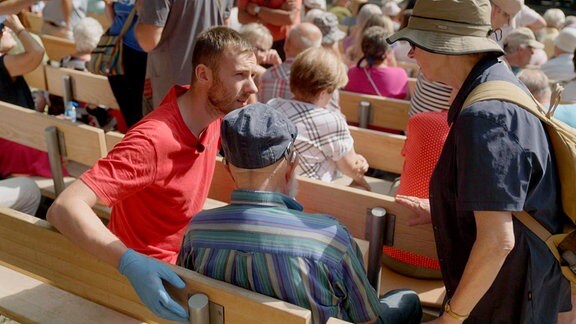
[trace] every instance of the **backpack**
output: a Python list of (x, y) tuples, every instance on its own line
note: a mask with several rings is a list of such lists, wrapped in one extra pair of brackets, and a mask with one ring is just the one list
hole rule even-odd
[(563, 211), (570, 219), (562, 234), (553, 235), (529, 214), (524, 211), (511, 213), (541, 239), (545, 242), (561, 266), (562, 272), (566, 278), (570, 281), (574, 292), (576, 287), (576, 230), (574, 226), (576, 222), (576, 129), (554, 118), (553, 115), (559, 101), (559, 96), (553, 96), (556, 100), (550, 109), (543, 108), (534, 97), (511, 82), (505, 81), (488, 81), (477, 86), (468, 96), (463, 105), (463, 109), (478, 101), (493, 100), (500, 100), (516, 104), (536, 116), (544, 123), (552, 145), (561, 184), (561, 194)]

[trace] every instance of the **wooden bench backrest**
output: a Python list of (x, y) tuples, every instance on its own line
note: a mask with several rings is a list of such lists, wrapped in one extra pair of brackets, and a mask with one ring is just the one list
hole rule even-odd
[(354, 147), (356, 152), (364, 156), (369, 163), (370, 167), (391, 172), (400, 174), (403, 168), (404, 158), (402, 155), (402, 150), (407, 137), (403, 135), (388, 134), (389, 133), (349, 126), (350, 132), (354, 140)]
[(76, 46), (74, 42), (70, 40), (59, 37), (48, 35), (41, 35), (41, 39), (45, 49), (47, 56), (48, 54), (49, 59), (54, 61), (59, 62), (61, 58), (70, 55), (74, 54), (76, 51)]
[(408, 79), (408, 91), (411, 96), (414, 92), (416, 86), (417, 80), (417, 78), (411, 78), (413, 77), (409, 78)]
[(123, 139), (124, 135), (120, 133), (116, 132), (107, 132), (105, 136), (106, 140), (106, 144), (108, 152), (118, 143)]
[(43, 90), (47, 90), (48, 89), (46, 81), (46, 76), (44, 66), (45, 65), (41, 64), (34, 70), (24, 75), (23, 76), (26, 81), (26, 82), (30, 88), (34, 88)]
[(345, 91), (340, 91), (340, 104), (341, 110), (349, 123), (360, 123), (360, 102), (364, 101), (369, 102), (371, 107), (368, 127), (387, 128), (397, 130), (405, 130), (406, 128), (408, 119), (409, 101), (356, 93)]
[(82, 164), (91, 166), (100, 158), (106, 154), (106, 150), (104, 132), (100, 129), (85, 125), (77, 125), (65, 120), (43, 114), (30, 109), (20, 107), (0, 101), (0, 137), (43, 151), (48, 151), (44, 134), (46, 128), (50, 126), (55, 126), (62, 136), (66, 150), (66, 156), (68, 159)]
[(397, 64), (398, 67), (401, 67), (406, 70), (407, 73), (409, 77), (416, 77), (420, 69), (419, 65), (416, 63), (412, 63), (408, 62), (398, 61)]
[(64, 68), (45, 66), (46, 78), (48, 87), (48, 91), (52, 94), (60, 96), (64, 96), (65, 92), (63, 78), (66, 74), (71, 79), (73, 99), (77, 101), (103, 105), (117, 110), (119, 106), (111, 89), (107, 78), (103, 76), (97, 75), (87, 72)]
[[(0, 207), (0, 263), (20, 269), (37, 278), (65, 290), (113, 309), (148, 322), (168, 322), (153, 315), (140, 301), (127, 280), (115, 269), (99, 261), (77, 247), (43, 220), (6, 208)], [(206, 294), (212, 303), (223, 306), (225, 323), (310, 323), (311, 311), (207, 277), (181, 267), (171, 266), (187, 284), (186, 288), (178, 292), (176, 298), (184, 303), (189, 295), (196, 293)]]
[(109, 20), (104, 13), (98, 13), (90, 12), (86, 15), (89, 17), (91, 17), (97, 20), (102, 26), (104, 31), (106, 31), (110, 26), (110, 22)]
[(29, 12), (23, 12), (23, 15), (28, 22), (30, 26), (29, 31), (38, 35), (42, 35), (42, 28), (43, 20), (41, 15), (36, 14)]
[[(408, 219), (415, 216), (410, 210), (395, 203), (393, 197), (315, 180), (299, 176), (297, 200), (302, 204), (306, 212), (332, 215), (347, 227), (353, 237), (366, 239), (367, 225), (365, 221), (367, 210), (376, 207), (383, 207), (391, 214), (396, 215), (394, 242), (394, 247), (409, 251), (417, 251), (421, 255), (433, 258), (437, 258), (433, 232), (430, 225), (411, 227), (405, 224)], [(222, 162), (221, 158), (217, 158), (217, 163), (209, 194), (209, 198), (230, 203), (230, 195), (234, 188), (234, 183)]]

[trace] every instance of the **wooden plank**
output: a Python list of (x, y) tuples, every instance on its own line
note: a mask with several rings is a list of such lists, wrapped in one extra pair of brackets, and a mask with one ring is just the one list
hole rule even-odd
[(107, 106), (108, 108), (120, 109), (111, 89), (107, 78), (103, 76), (81, 71), (71, 69), (46, 66), (46, 78), (48, 87), (48, 91), (52, 94), (60, 96), (64, 96), (64, 89), (63, 76), (67, 75), (71, 78), (73, 98), (78, 101)]
[(105, 134), (107, 150), (109, 151), (112, 150), (113, 147), (123, 139), (124, 135), (125, 134), (120, 134), (122, 133), (111, 131), (113, 132), (108, 132)]
[(409, 106), (409, 101), (382, 97), (355, 93), (347, 91), (340, 91), (340, 105), (342, 113), (345, 115), (348, 122), (357, 124), (359, 121), (359, 112), (360, 102), (365, 101), (371, 103), (371, 112), (369, 120), (369, 127), (385, 128), (397, 130), (405, 130), (407, 125)]
[(385, 267), (382, 268), (381, 278), (380, 293), (383, 294), (391, 290), (398, 289), (404, 289), (408, 288), (414, 290), (419, 296), (423, 306), (431, 307), (435, 309), (440, 309), (445, 295), (445, 288), (442, 280), (428, 280), (412, 278), (399, 274)]
[(332, 317), (330, 317), (326, 323), (327, 324), (341, 324), (352, 323), (343, 320)]
[(356, 152), (364, 156), (369, 163), (370, 167), (391, 172), (400, 174), (403, 168), (404, 158), (402, 155), (402, 151), (406, 138), (405, 136), (392, 134), (349, 126), (351, 135), (354, 139), (354, 147)]
[[(365, 233), (366, 229), (365, 218), (368, 209), (378, 207), (386, 208), (387, 212), (396, 215), (396, 219), (394, 239), (394, 247), (408, 251), (416, 251), (421, 255), (437, 259), (434, 236), (431, 225), (410, 226), (406, 225), (407, 220), (416, 216), (412, 211), (396, 203), (393, 197), (389, 196), (320, 181), (299, 176), (297, 200), (303, 205), (306, 212), (332, 215), (347, 227), (353, 237), (365, 239)], [(217, 158), (216, 167), (209, 194), (210, 198), (225, 202), (230, 202), (230, 195), (234, 188), (233, 180), (222, 163), (221, 158)]]
[(30, 88), (45, 90), (47, 90), (46, 77), (45, 73), (44, 66), (45, 65), (41, 64), (34, 70), (24, 75), (23, 76), (26, 81), (26, 82)]
[(50, 126), (55, 126), (63, 135), (68, 160), (69, 159), (87, 165), (93, 165), (100, 158), (106, 154), (104, 132), (100, 129), (85, 125), (78, 125), (62, 119), (40, 113), (33, 110), (20, 107), (11, 104), (0, 102), (0, 137), (31, 147), (47, 152), (44, 130)]
[(104, 13), (100, 13), (88, 12), (86, 16), (91, 17), (95, 19), (100, 23), (103, 28), (104, 32), (105, 31), (109, 28), (111, 24), (109, 20)]
[(416, 78), (411, 77), (409, 78), (408, 79), (408, 91), (411, 96), (414, 92), (416, 86), (417, 80)]
[[(44, 221), (0, 206), (0, 263), (16, 268), (28, 275), (32, 275), (55, 286), (90, 300), (147, 322), (167, 323), (168, 322), (153, 315), (138, 299), (126, 279), (111, 267), (95, 259), (75, 246)], [(309, 323), (311, 318), (310, 311), (290, 304), (206, 277), (189, 270), (169, 265), (187, 284), (186, 288), (177, 292), (176, 297), (183, 305), (189, 295), (197, 292), (206, 294), (211, 302), (224, 307), (224, 317), (227, 323), (277, 322), (282, 323)]]
[(37, 35), (41, 35), (42, 33), (42, 28), (43, 20), (41, 15), (32, 13), (30, 12), (23, 11), (22, 13), (25, 18), (28, 22), (30, 26), (29, 31)]
[(41, 35), (41, 39), (45, 49), (47, 56), (48, 54), (49, 59), (54, 61), (59, 62), (61, 58), (73, 54), (76, 52), (76, 46), (74, 42), (70, 40), (64, 38), (48, 35)]
[(401, 61), (398, 61), (397, 64), (398, 67), (402, 67), (405, 70), (409, 77), (416, 77), (420, 69), (419, 65), (417, 63), (413, 63)]
[(142, 322), (103, 306), (94, 303), (65, 291), (49, 285), (43, 282), (8, 268), (0, 266), (0, 301), (0, 312), (17, 321), (25, 323), (116, 323), (142, 323)]

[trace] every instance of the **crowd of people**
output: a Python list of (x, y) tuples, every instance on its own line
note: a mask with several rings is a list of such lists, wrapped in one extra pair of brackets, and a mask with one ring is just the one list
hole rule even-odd
[[(313, 323), (324, 323), (330, 316), (353, 322), (420, 323), (423, 309), (417, 294), (409, 289), (396, 290), (379, 297), (368, 281), (359, 248), (344, 226), (328, 215), (307, 214), (295, 199), (298, 175), (332, 183), (345, 176), (356, 187), (371, 191), (366, 175), (370, 162), (356, 151), (345, 116), (340, 112), (340, 90), (410, 101), (404, 168), (396, 201), (418, 215), (409, 225), (432, 224), (446, 295), (437, 323), (573, 323), (576, 318), (570, 286), (546, 244), (513, 217), (512, 212), (526, 211), (553, 234), (561, 232), (566, 222), (562, 209), (559, 176), (549, 138), (540, 120), (513, 102), (493, 99), (463, 106), (470, 93), (481, 84), (495, 80), (506, 81), (532, 95), (545, 107), (554, 100), (550, 85), (557, 83), (566, 87), (554, 116), (576, 128), (576, 18), (554, 7), (541, 15), (520, 0), (411, 0), (402, 2), (394, 0), (214, 0), (106, 0), (102, 9), (109, 22), (108, 34), (117, 35), (127, 26), (121, 45), (124, 74), (107, 77), (122, 114), (114, 116), (98, 103), (81, 103), (88, 119), (80, 120), (100, 127), (113, 126), (112, 119), (122, 117), (128, 128), (123, 140), (56, 198), (45, 218), (81, 248), (114, 267), (128, 279), (144, 303), (158, 316), (186, 323), (188, 314), (166, 291), (162, 280), (180, 289), (186, 284), (160, 260), (310, 309)], [(0, 1), (0, 14), (7, 14), (0, 31), (0, 100), (28, 108), (58, 114), (62, 109), (44, 107), (59, 102), (57, 97), (33, 94), (23, 77), (45, 61), (41, 42), (25, 28), (16, 14), (23, 10), (42, 12), (42, 33), (75, 40), (76, 52), (61, 59), (60, 66), (84, 71), (105, 28), (87, 15), (89, 0), (54, 0), (38, 3), (28, 0)], [(0, 204), (34, 215), (41, 201), (39, 188), (27, 176), (51, 177), (46, 154), (5, 140), (0, 143)], [(229, 205), (203, 212), (218, 154), (222, 156), (236, 186)], [(105, 226), (91, 208), (98, 203), (113, 207), (110, 222)], [(417, 74), (402, 67), (402, 63), (419, 65)], [(409, 91), (408, 76), (417, 78), (413, 92)]]

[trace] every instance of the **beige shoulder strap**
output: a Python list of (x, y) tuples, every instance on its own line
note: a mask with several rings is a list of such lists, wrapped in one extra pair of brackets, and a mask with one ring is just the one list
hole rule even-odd
[(479, 101), (492, 100), (499, 100), (514, 103), (522, 107), (538, 117), (538, 118), (547, 123), (546, 117), (546, 112), (533, 96), (511, 82), (498, 80), (485, 82), (477, 86), (467, 97), (463, 105), (463, 109)]

